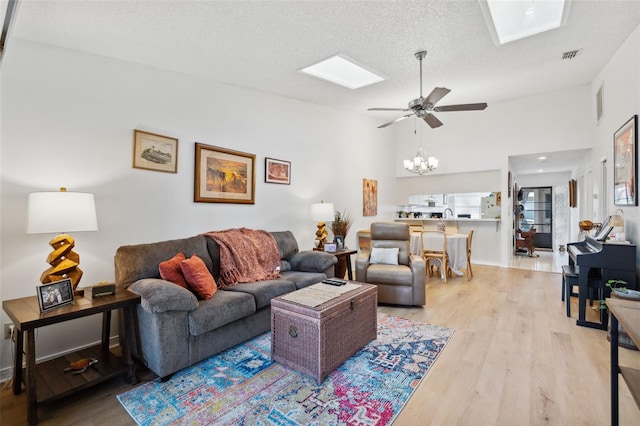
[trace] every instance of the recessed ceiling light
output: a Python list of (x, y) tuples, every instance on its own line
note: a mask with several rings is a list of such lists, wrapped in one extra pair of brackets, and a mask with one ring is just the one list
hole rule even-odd
[(572, 0), (547, 0), (543, 1), (525, 0), (513, 0), (509, 1), (499, 0), (478, 0), (495, 43), (499, 45), (534, 35), (562, 26), (566, 23)]
[(339, 54), (300, 70), (301, 72), (347, 87), (351, 89), (355, 89), (385, 80), (383, 78), (348, 59), (342, 55)]
[(538, 157), (538, 160), (545, 160), (548, 158), (545, 156), (542, 156)]
[(540, 173), (544, 172), (544, 170), (542, 169), (538, 169), (537, 172)]

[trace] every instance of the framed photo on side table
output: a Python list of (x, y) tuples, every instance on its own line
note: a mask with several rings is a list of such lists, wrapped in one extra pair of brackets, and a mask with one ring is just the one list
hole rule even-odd
[(194, 202), (222, 203), (234, 203), (255, 204), (255, 155), (237, 151), (196, 143), (195, 148), (195, 169)]
[(634, 115), (619, 129), (614, 134), (614, 187), (613, 192), (614, 200), (614, 204), (618, 206), (635, 206), (638, 204), (637, 193), (637, 115)]
[(285, 184), (289, 185), (291, 182), (291, 163), (287, 161), (270, 158), (265, 158), (265, 183)]
[(37, 291), (37, 296), (41, 312), (48, 311), (73, 302), (74, 300), (74, 296), (71, 278), (41, 285), (36, 287)]
[(177, 173), (178, 139), (142, 131), (138, 130), (134, 130), (133, 167), (141, 169), (172, 173)]

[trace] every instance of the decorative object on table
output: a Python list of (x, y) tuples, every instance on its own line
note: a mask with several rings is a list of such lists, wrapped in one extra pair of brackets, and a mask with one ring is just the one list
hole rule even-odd
[(341, 236), (344, 242), (346, 238), (348, 232), (353, 223), (353, 221), (348, 213), (344, 210), (341, 212), (339, 211), (335, 211), (333, 221), (331, 225), (331, 229), (334, 236)]
[(422, 62), (427, 54), (427, 50), (415, 52), (414, 56), (420, 62), (420, 97), (409, 102), (408, 108), (369, 108), (369, 111), (414, 111), (390, 122), (378, 126), (378, 128), (383, 128), (412, 116), (423, 119), (431, 128), (436, 128), (444, 124), (431, 113), (433, 112), (462, 111), (483, 110), (487, 107), (487, 103), (478, 103), (440, 106), (435, 106), (437, 102), (450, 92), (450, 89), (439, 87), (434, 88), (430, 94), (424, 99), (422, 89)]
[(87, 369), (98, 363), (98, 359), (94, 358), (84, 358), (79, 360), (72, 362), (69, 367), (65, 368), (64, 371), (65, 373), (70, 372), (75, 375), (84, 373)]
[[(67, 192), (65, 188), (60, 188), (60, 192), (40, 192), (28, 194), (28, 211), (27, 234), (93, 231), (98, 231), (94, 195), (86, 193)], [(48, 243), (54, 248), (46, 260), (51, 266), (42, 273), (40, 280), (43, 284), (70, 278), (74, 291), (79, 283), (83, 273), (79, 266), (80, 261), (79, 256), (73, 249), (75, 245), (75, 240), (67, 234), (59, 234)]]
[(178, 139), (138, 130), (134, 130), (133, 165), (134, 168), (164, 172), (173, 173), (177, 173), (178, 147)]
[(377, 216), (377, 180), (371, 180), (364, 178), (363, 181), (363, 216)]
[(289, 185), (291, 182), (291, 163), (287, 161), (270, 158), (265, 158), (265, 183), (285, 184)]
[(255, 204), (255, 155), (223, 148), (195, 143), (195, 167), (194, 202)]
[(324, 251), (330, 253), (335, 253), (337, 250), (337, 244), (335, 243), (325, 243), (324, 246)]
[(614, 133), (614, 186), (613, 190), (614, 198), (614, 204), (621, 206), (635, 206), (638, 204), (637, 195), (637, 180), (638, 176), (637, 171), (637, 116), (636, 114)]
[(613, 228), (612, 232), (615, 235), (611, 238), (615, 241), (625, 241), (624, 222), (622, 209), (617, 209), (616, 213), (613, 216), (612, 214), (610, 224)]
[(341, 250), (345, 249), (345, 246), (344, 237), (339, 235), (334, 237), (336, 245), (337, 250)]
[(37, 296), (41, 312), (47, 311), (72, 303), (74, 300), (74, 291), (71, 279), (67, 278), (59, 281), (37, 286)]
[[(166, 381), (158, 379), (143, 384), (116, 396), (127, 412), (139, 425), (154, 424), (161, 426), (177, 424), (271, 424), (275, 414), (281, 424), (349, 424), (366, 419), (379, 426), (391, 425), (420, 383), (425, 386), (423, 379), (442, 353), (453, 334), (454, 330), (378, 313), (377, 339), (370, 342), (331, 374), (319, 386), (313, 377), (271, 361), (271, 340), (269, 332), (178, 372)], [(184, 404), (185, 383), (203, 392), (188, 404)]]
[(105, 282), (91, 287), (84, 288), (83, 298), (92, 300), (92, 299), (110, 295), (115, 295), (116, 291), (116, 287), (114, 283), (109, 283)]
[(311, 219), (318, 222), (317, 224), (316, 237), (316, 241), (318, 241), (317, 248), (322, 249), (327, 241), (328, 232), (326, 228), (326, 221), (332, 220), (334, 216), (334, 210), (333, 203), (324, 203), (321, 199), (321, 203), (311, 204)]

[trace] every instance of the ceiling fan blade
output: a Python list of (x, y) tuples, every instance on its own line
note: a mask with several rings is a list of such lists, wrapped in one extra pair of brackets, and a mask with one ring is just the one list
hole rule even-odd
[(432, 128), (436, 128), (442, 126), (443, 124), (441, 121), (432, 114), (431, 113), (427, 113), (424, 117), (422, 117), (425, 122)]
[(435, 87), (432, 91), (422, 103), (422, 107), (426, 109), (428, 105), (434, 105), (441, 99), (450, 92), (450, 89), (439, 87)]
[(406, 108), (369, 108), (368, 111), (410, 111), (410, 109)]
[(433, 108), (433, 111), (441, 112), (452, 111), (462, 111), (479, 110), (483, 110), (487, 107), (487, 103), (473, 103), (471, 104), (450, 105), (444, 106), (440, 106)]
[(378, 128), (383, 128), (398, 122), (410, 117), (414, 115), (416, 113), (411, 113), (413, 114), (408, 114), (406, 115), (389, 122), (386, 123), (382, 125), (378, 126)]

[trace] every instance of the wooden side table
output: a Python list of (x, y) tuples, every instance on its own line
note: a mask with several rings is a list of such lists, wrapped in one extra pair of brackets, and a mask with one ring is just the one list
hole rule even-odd
[(622, 375), (638, 407), (640, 407), (640, 370), (619, 366), (618, 347), (618, 340), (619, 336), (618, 323), (620, 323), (631, 339), (636, 345), (640, 345), (640, 302), (621, 299), (607, 298), (606, 303), (611, 315), (610, 361), (611, 365), (611, 426), (617, 426), (619, 423), (619, 402), (618, 395), (619, 375)]
[[(128, 331), (134, 322), (136, 305), (140, 302), (140, 296), (123, 289), (118, 289), (115, 295), (103, 296), (91, 300), (79, 297), (71, 304), (41, 314), (36, 296), (3, 301), (3, 308), (14, 324), (16, 333), (13, 381), (13, 393), (17, 395), (22, 392), (23, 370), (23, 349), (26, 356), (26, 367), (23, 371), (27, 395), (27, 420), (30, 425), (36, 425), (38, 404), (54, 401), (120, 375), (126, 374), (128, 382), (133, 384), (137, 382), (132, 355), (132, 337)], [(101, 344), (77, 351), (52, 360), (36, 364), (35, 332), (37, 328), (96, 314), (103, 314), (102, 333)], [(120, 309), (119, 322), (120, 343), (122, 350), (122, 358), (110, 353), (109, 342), (111, 311)], [(96, 358), (99, 362), (83, 373), (79, 374), (64, 373), (64, 369), (72, 362), (83, 358)], [(26, 347), (23, 345), (26, 335)]]
[[(351, 261), (350, 256), (357, 253), (357, 250), (354, 250), (345, 248), (332, 253), (338, 260), (338, 262), (335, 266), (335, 277), (343, 279), (346, 271), (349, 280), (353, 280), (353, 274)], [(315, 251), (323, 251), (322, 249), (314, 248)]]

